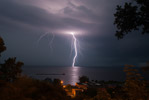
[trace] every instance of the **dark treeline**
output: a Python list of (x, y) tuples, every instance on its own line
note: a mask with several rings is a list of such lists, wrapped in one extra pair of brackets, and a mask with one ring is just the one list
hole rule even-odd
[[(69, 99), (66, 94), (66, 93), (62, 87), (61, 81), (58, 79), (54, 79), (54, 81), (50, 83), (48, 79), (42, 80), (38, 80), (30, 78), (26, 76), (22, 76), (21, 74), (22, 70), (21, 67), (23, 66), (23, 62), (18, 61), (17, 63), (15, 57), (12, 58), (8, 58), (4, 63), (5, 64), (0, 64), (0, 100), (67, 100)], [(0, 56), (2, 52), (6, 50), (6, 48), (3, 40), (0, 36)]]
[[(9, 58), (3, 63), (5, 64), (0, 64), (0, 100), (149, 100), (149, 83), (146, 79), (146, 82), (138, 71), (133, 65), (126, 65), (124, 70), (126, 73), (126, 78), (125, 82), (119, 82), (111, 81), (107, 82), (103, 81), (95, 81), (98, 83), (102, 83), (101, 87), (89, 87), (75, 96), (74, 98), (69, 97), (63, 87), (63, 84), (61, 84), (61, 80), (55, 78), (52, 82), (48, 77), (44, 80), (39, 80), (27, 77), (28, 76), (22, 76), (21, 74), (22, 70), (21, 67), (23, 66), (23, 62), (18, 61), (17, 63), (15, 57), (13, 58)], [(2, 38), (0, 38), (0, 53), (1, 53), (6, 50), (4, 43)], [(81, 83), (87, 83), (89, 82), (89, 78), (85, 76), (83, 76), (79, 78), (79, 79)], [(116, 87), (112, 88), (106, 87), (103, 85), (109, 84), (117, 83)], [(122, 85), (117, 85), (120, 84)]]

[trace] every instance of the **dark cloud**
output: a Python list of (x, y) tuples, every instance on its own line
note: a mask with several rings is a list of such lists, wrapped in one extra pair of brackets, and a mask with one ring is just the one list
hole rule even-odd
[[(83, 33), (82, 35), (76, 35), (77, 38), (80, 44), (80, 48), (81, 54), (78, 55), (77, 61), (77, 65), (84, 66), (106, 66), (123, 65), (128, 63), (131, 64), (138, 64), (146, 61), (149, 57), (148, 50), (149, 52), (149, 40), (147, 35), (143, 36), (138, 33), (140, 32), (133, 32), (125, 37), (123, 40), (119, 40), (114, 36), (116, 28), (113, 24), (114, 19), (113, 15), (117, 4), (122, 4), (125, 2), (122, 0), (71, 0), (50, 0), (44, 0), (46, 1), (38, 0), (34, 1), (30, 0), (0, 0), (0, 34), (4, 39), (7, 47), (7, 51), (3, 53), (2, 59), (6, 59), (10, 56), (15, 56), (19, 59), (23, 61), (27, 65), (40, 65), (63, 66), (70, 66), (72, 62), (72, 57), (74, 56), (74, 52), (71, 52), (71, 41), (72, 37), (70, 35), (62, 34), (68, 31), (71, 31)], [(52, 45), (53, 49), (48, 45), (53, 37), (53, 33), (55, 36), (55, 38)], [(38, 42), (40, 36), (46, 33), (46, 32), (50, 33), (47, 35)], [(58, 32), (59, 34), (54, 34)]]
[[(25, 5), (11, 1), (5, 0), (7, 1), (1, 1), (0, 5), (0, 9), (1, 15), (0, 13), (1, 18), (9, 19), (9, 21), (13, 21), (18, 22), (15, 24), (26, 24), (31, 26), (29, 27), (33, 27), (37, 29), (39, 28), (44, 30), (44, 28), (46, 32), (47, 31), (57, 32), (57, 30), (83, 30), (87, 31), (89, 27), (92, 29), (96, 29), (93, 27), (97, 27), (93, 24), (91, 24), (83, 22), (80, 20), (75, 19), (71, 18), (63, 17), (56, 14), (51, 14), (53, 13), (48, 12), (45, 10), (34, 6), (26, 5)], [(81, 25), (81, 29), (80, 27)]]

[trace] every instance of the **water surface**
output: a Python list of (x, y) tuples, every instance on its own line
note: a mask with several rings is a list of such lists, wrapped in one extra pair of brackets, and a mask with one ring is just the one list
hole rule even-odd
[[(25, 74), (31, 77), (39, 79), (44, 79), (48, 77), (52, 79), (56, 78), (60, 79), (64, 81), (64, 84), (70, 84), (74, 85), (75, 83), (79, 81), (79, 77), (83, 75), (88, 76), (90, 80), (102, 80), (109, 81), (107, 80), (124, 81), (125, 79), (125, 73), (123, 72), (123, 68), (121, 67), (23, 67), (23, 74)], [(36, 75), (38, 74), (43, 74), (41, 75)]]

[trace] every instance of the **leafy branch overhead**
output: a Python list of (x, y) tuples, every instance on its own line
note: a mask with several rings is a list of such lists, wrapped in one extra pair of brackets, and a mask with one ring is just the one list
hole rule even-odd
[(117, 27), (117, 30), (115, 35), (118, 39), (122, 39), (125, 35), (132, 31), (141, 29), (142, 33), (141, 31), (142, 34), (149, 33), (149, 9), (148, 11), (149, 7), (149, 1), (147, 0), (132, 0), (134, 1), (133, 3), (129, 2), (130, 3), (126, 2), (124, 6), (125, 7), (123, 7), (119, 5), (118, 4), (116, 10), (117, 10), (115, 14), (114, 13), (115, 19), (114, 23)]

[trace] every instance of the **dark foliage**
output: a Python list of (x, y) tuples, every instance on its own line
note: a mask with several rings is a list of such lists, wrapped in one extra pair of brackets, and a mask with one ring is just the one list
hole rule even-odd
[(0, 55), (1, 57), (1, 53), (6, 50), (6, 47), (3, 45), (5, 45), (3, 40), (0, 36)]
[(80, 84), (81, 83), (89, 82), (89, 78), (86, 76), (83, 76), (79, 77)]
[(89, 88), (84, 92), (85, 94), (86, 95), (90, 97), (93, 97), (97, 95), (97, 88)]
[(131, 3), (132, 2), (126, 2), (124, 6), (125, 7), (119, 6), (121, 5), (117, 5), (116, 11), (117, 10), (115, 14), (114, 13), (115, 19), (114, 24), (117, 26), (117, 30), (115, 35), (118, 39), (122, 39), (123, 38), (125, 34), (127, 34), (132, 31), (135, 30), (141, 29), (142, 30), (142, 34), (149, 33), (149, 1), (147, 0), (132, 0), (135, 2)]
[(16, 58), (10, 58), (6, 60), (4, 64), (1, 64), (1, 66), (0, 70), (1, 74), (0, 79), (7, 81), (14, 81), (16, 79), (18, 79), (16, 78), (20, 76), (22, 71), (21, 66), (22, 68), (23, 64), (22, 62), (16, 62)]
[(54, 79), (53, 82), (53, 84), (57, 86), (61, 86), (61, 80), (59, 79)]
[(33, 78), (24, 77), (20, 77), (20, 78), (11, 83), (9, 82), (8, 82), (4, 85), (6, 86), (0, 87), (1, 92), (0, 90), (0, 100), (68, 100), (68, 96), (67, 98), (66, 93), (63, 88), (55, 86), (52, 84), (51, 83), (39, 80), (31, 79)]

